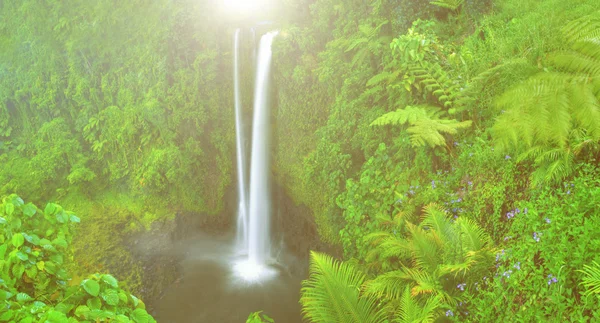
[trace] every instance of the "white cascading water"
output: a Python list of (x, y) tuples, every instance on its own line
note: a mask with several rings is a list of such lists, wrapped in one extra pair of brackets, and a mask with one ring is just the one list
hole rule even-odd
[(239, 55), (240, 29), (236, 29), (234, 37), (234, 92), (235, 114), (236, 136), (237, 163), (238, 179), (238, 196), (239, 200), (237, 224), (237, 234), (236, 236), (237, 250), (239, 254), (247, 254), (248, 248), (248, 211), (247, 194), (245, 153), (244, 144), (245, 140), (242, 117), (242, 109), (240, 83), (239, 77), (240, 71)]
[(270, 209), (269, 168), (270, 114), (268, 105), (270, 72), (272, 55), (272, 43), (278, 32), (268, 32), (261, 38), (258, 52), (254, 101), (254, 113), (251, 157), (249, 201), (247, 232), (248, 259), (236, 265), (235, 271), (247, 281), (255, 281), (273, 275), (275, 271), (267, 265), (271, 257), (270, 224)]
[(249, 240), (248, 247), (249, 261), (258, 265), (265, 265), (267, 260), (270, 256), (270, 211), (269, 166), (270, 116), (268, 102), (270, 72), (272, 53), (272, 43), (278, 32), (270, 32), (262, 37), (260, 43), (258, 57), (254, 103), (254, 110), (252, 148), (250, 183), (249, 224), (248, 236)]

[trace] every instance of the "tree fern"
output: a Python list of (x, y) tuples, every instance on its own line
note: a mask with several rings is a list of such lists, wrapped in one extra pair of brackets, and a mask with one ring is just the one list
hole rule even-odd
[(393, 112), (386, 113), (371, 123), (371, 126), (396, 125), (401, 125), (410, 124), (406, 130), (410, 135), (411, 144), (415, 147), (426, 146), (434, 147), (446, 145), (446, 139), (443, 134), (456, 135), (458, 130), (470, 127), (472, 121), (458, 121), (454, 119), (444, 119), (442, 115), (446, 114), (439, 108), (431, 106), (408, 106), (403, 109), (399, 109)]
[(384, 322), (386, 314), (384, 308), (380, 306), (377, 298), (372, 295), (361, 295), (360, 290), (366, 276), (351, 265), (336, 261), (328, 255), (311, 252), (310, 277), (302, 283), (302, 295), (300, 301), (303, 307), (303, 312), (306, 318), (313, 322), (342, 322), (355, 323)]
[(583, 295), (600, 294), (600, 265), (594, 261), (592, 266), (584, 265), (584, 269), (579, 271), (585, 275), (581, 284), (585, 286), (587, 290)]
[(520, 161), (525, 160), (532, 161), (536, 168), (531, 177), (533, 185), (550, 182), (559, 182), (569, 176), (573, 171), (576, 158), (582, 151), (596, 147), (600, 140), (600, 13), (579, 19), (569, 24), (564, 30), (566, 39), (573, 42), (571, 49), (555, 52), (549, 55), (548, 62), (556, 71), (539, 73), (505, 93), (496, 101), (503, 112), (492, 129), (497, 144), (501, 151), (517, 153)]
[(600, 13), (597, 12), (591, 15), (582, 17), (573, 21), (568, 24), (563, 28), (563, 32), (567, 40), (571, 42), (575, 42), (583, 40), (598, 39), (600, 38)]

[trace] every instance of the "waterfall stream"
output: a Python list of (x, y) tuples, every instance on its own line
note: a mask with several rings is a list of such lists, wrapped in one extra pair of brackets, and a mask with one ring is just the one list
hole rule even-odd
[(237, 167), (238, 175), (238, 196), (239, 200), (237, 224), (237, 230), (236, 239), (238, 252), (241, 254), (247, 254), (248, 250), (248, 212), (247, 193), (246, 174), (245, 151), (244, 146), (245, 140), (245, 136), (242, 117), (242, 108), (240, 82), (240, 55), (239, 51), (240, 37), (241, 29), (236, 29), (234, 36), (234, 92), (235, 114), (236, 136)]
[[(243, 249), (240, 253), (247, 249), (248, 258), (236, 265), (236, 272), (245, 279), (251, 281), (266, 277), (277, 272), (269, 267), (271, 261), (271, 234), (270, 230), (271, 212), (271, 207), (269, 183), (270, 165), (270, 129), (269, 87), (272, 53), (272, 44), (278, 32), (274, 31), (266, 34), (261, 38), (258, 50), (254, 99), (254, 115), (252, 129), (252, 143), (250, 171), (249, 200), (247, 213), (238, 213), (238, 240), (238, 246)], [(239, 98), (239, 49), (237, 45), (239, 41), (239, 32), (236, 31), (235, 39), (236, 45), (235, 63), (236, 75), (236, 127), (241, 113)], [(240, 187), (240, 210), (246, 212), (244, 196), (244, 178), (238, 180)], [(238, 147), (238, 176), (243, 177), (243, 147)], [(243, 139), (243, 131), (238, 130), (238, 144)], [(241, 122), (237, 129), (241, 128)]]

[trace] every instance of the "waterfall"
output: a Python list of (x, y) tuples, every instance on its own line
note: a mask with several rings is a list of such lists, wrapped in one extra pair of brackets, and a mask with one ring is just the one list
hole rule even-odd
[(271, 259), (271, 234), (270, 230), (271, 212), (271, 206), (269, 182), (270, 168), (270, 121), (269, 98), (269, 86), (272, 52), (272, 43), (278, 32), (270, 32), (261, 37), (256, 60), (256, 75), (254, 87), (254, 113), (252, 129), (252, 141), (250, 170), (249, 203), (247, 204), (245, 199), (246, 195), (244, 179), (244, 173), (243, 134), (241, 120), (241, 107), (239, 91), (239, 68), (238, 55), (239, 29), (235, 35), (235, 83), (236, 121), (238, 152), (238, 168), (240, 192), (240, 210), (238, 217), (237, 237), (238, 241), (238, 254), (247, 252), (247, 258), (235, 264), (234, 269), (237, 275), (248, 281), (255, 281), (276, 275), (276, 270), (268, 266)]
[(245, 140), (242, 117), (242, 109), (240, 83), (239, 77), (240, 75), (239, 51), (240, 35), (240, 29), (236, 29), (234, 36), (234, 93), (235, 115), (236, 137), (237, 162), (238, 180), (238, 195), (239, 201), (237, 223), (237, 231), (236, 240), (238, 253), (247, 254), (248, 246), (248, 215), (247, 192), (247, 188), (245, 172), (246, 169), (244, 144)]
[(263, 36), (260, 42), (257, 61), (254, 102), (254, 113), (251, 159), (250, 188), (249, 219), (248, 226), (248, 251), (249, 261), (260, 266), (265, 265), (270, 255), (270, 208), (269, 169), (270, 113), (268, 104), (270, 72), (272, 53), (272, 43), (278, 32), (270, 32)]

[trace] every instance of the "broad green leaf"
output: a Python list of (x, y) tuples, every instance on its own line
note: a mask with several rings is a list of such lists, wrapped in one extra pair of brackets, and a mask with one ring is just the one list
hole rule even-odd
[(118, 288), (118, 282), (113, 276), (108, 274), (104, 274), (101, 279), (102, 281), (115, 288)]
[(119, 297), (117, 292), (113, 289), (109, 289), (102, 293), (102, 297), (107, 304), (113, 306), (114, 306), (118, 305), (119, 301)]
[(18, 302), (22, 303), (25, 302), (32, 300), (34, 299), (26, 293), (18, 293), (16, 297)]
[(32, 266), (28, 268), (25, 271), (28, 277), (32, 278), (32, 279), (36, 277), (38, 273), (38, 268), (36, 266)]
[(68, 319), (65, 314), (57, 311), (51, 310), (48, 314), (48, 316), (47, 320), (43, 323), (68, 323)]
[(39, 270), (43, 271), (45, 267), (45, 262), (43, 261), (38, 261), (36, 265)]
[(66, 240), (62, 238), (57, 238), (52, 241), (53, 245), (55, 245), (63, 248), (67, 248), (68, 245)]
[(10, 322), (14, 315), (14, 311), (13, 310), (9, 310), (0, 315), (0, 322)]
[(29, 217), (31, 217), (36, 214), (37, 210), (35, 206), (31, 203), (27, 203), (23, 208), (23, 214)]
[(98, 298), (91, 298), (86, 302), (87, 306), (92, 310), (96, 309), (100, 309), (102, 307), (102, 303), (100, 299)]
[(85, 279), (81, 284), (85, 290), (89, 294), (95, 297), (97, 297), (99, 294), (100, 287), (97, 281), (89, 279)]
[(57, 212), (56, 217), (57, 221), (62, 224), (67, 223), (69, 219), (69, 216), (65, 213), (67, 212), (62, 211), (58, 213)]
[(63, 258), (62, 254), (54, 254), (49, 257), (50, 260), (59, 265), (62, 265), (63, 263)]
[(29, 235), (30, 234), (23, 234), (25, 240), (34, 245), (40, 245), (40, 239), (37, 235), (33, 234)]
[(48, 262), (45, 262), (45, 271), (50, 274), (55, 275), (57, 270), (58, 270), (57, 265), (50, 261), (46, 261)]
[(25, 240), (23, 235), (20, 233), (16, 233), (18, 234), (13, 235), (12, 240), (12, 244), (17, 248), (23, 245)]
[(14, 204), (10, 203), (7, 203), (5, 206), (5, 211), (8, 216), (11, 216), (13, 213), (15, 209), (15, 208)]
[(23, 261), (27, 261), (29, 257), (28, 256), (28, 255), (20, 251), (19, 250), (16, 254), (19, 259)]
[(143, 309), (139, 308), (135, 310), (134, 310), (131, 316), (136, 323), (148, 323), (150, 315)]
[(44, 211), (45, 215), (49, 216), (54, 214), (56, 210), (56, 205), (53, 203), (48, 203), (45, 208)]
[(84, 305), (80, 305), (82, 306), (78, 306), (75, 311), (75, 315), (86, 319), (89, 317), (87, 317), (90, 311), (89, 307)]
[(118, 315), (115, 317), (115, 321), (118, 323), (129, 323), (132, 321), (129, 318), (124, 315)]

